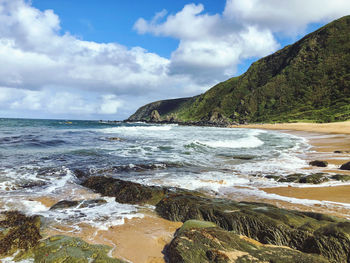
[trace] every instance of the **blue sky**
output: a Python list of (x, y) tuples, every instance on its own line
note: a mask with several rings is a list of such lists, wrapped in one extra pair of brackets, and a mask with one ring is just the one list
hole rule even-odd
[(49, 0), (1, 0), (0, 5), (0, 63), (7, 66), (0, 69), (0, 117), (54, 118), (77, 119), (125, 119), (139, 107), (154, 100), (195, 95), (204, 92), (217, 83), (245, 72), (252, 62), (298, 40), (304, 35), (337, 18), (350, 13), (350, 2), (345, 0), (311, 0), (307, 1), (295, 0), (286, 1), (274, 0), (213, 0), (191, 1), (179, 0), (175, 1), (117, 0)]

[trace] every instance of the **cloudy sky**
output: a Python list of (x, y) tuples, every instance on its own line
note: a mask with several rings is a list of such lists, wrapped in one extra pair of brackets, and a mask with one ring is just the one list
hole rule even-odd
[(299, 39), (304, 35), (337, 18), (350, 14), (350, 0), (204, 0), (200, 1), (166, 0), (0, 0), (0, 117), (87, 119), (125, 119), (141, 105), (155, 100), (196, 95), (203, 92), (218, 82), (243, 73), (253, 61)]

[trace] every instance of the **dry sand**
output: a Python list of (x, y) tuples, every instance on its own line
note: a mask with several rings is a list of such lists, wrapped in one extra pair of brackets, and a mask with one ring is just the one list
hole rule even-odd
[(304, 131), (321, 133), (336, 134), (350, 134), (350, 120), (345, 122), (325, 123), (284, 123), (278, 124), (280, 123), (274, 124), (250, 124), (246, 125), (230, 126), (236, 128), (254, 128), (274, 130), (289, 130)]

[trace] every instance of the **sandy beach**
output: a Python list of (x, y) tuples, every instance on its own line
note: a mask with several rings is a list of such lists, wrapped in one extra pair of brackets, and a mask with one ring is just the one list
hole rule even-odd
[[(329, 163), (328, 168), (318, 168), (319, 172), (345, 174), (350, 174), (349, 171), (339, 170), (340, 165), (350, 161), (350, 121), (345, 122), (320, 124), (316, 123), (296, 123), (274, 124), (257, 124), (234, 126), (240, 128), (255, 128), (260, 129), (275, 130), (296, 135), (305, 138), (311, 146), (311, 152), (305, 156), (307, 161), (318, 160), (323, 160)], [(350, 185), (342, 185), (338, 186), (316, 187), (287, 187), (259, 188), (269, 194), (276, 194), (282, 196), (303, 199), (325, 201), (345, 203), (350, 203)], [(325, 207), (309, 208), (320, 212), (339, 215), (336, 211), (329, 210)], [(285, 207), (286, 203), (270, 200), (260, 200), (279, 205)], [(298, 208), (298, 206), (291, 205), (290, 208)], [(347, 213), (345, 210), (341, 213)]]
[(253, 128), (273, 130), (291, 130), (298, 131), (315, 132), (319, 133), (338, 134), (350, 134), (350, 120), (345, 122), (323, 123), (287, 123), (265, 124), (251, 124), (235, 126), (230, 126), (233, 128)]

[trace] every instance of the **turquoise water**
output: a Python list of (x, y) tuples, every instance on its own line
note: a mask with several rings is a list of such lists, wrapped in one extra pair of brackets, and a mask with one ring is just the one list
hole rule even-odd
[[(140, 216), (137, 206), (116, 205), (113, 199), (106, 199), (108, 204), (90, 208), (81, 215), (82, 211), (68, 210), (60, 213), (51, 211), (36, 200), (43, 196), (48, 196), (55, 200), (89, 198), (87, 191), (82, 188), (76, 174), (77, 169), (88, 175), (106, 175), (151, 185), (160, 185), (173, 186), (199, 190), (217, 194), (225, 194), (240, 186), (248, 187), (252, 191), (261, 186), (274, 185), (278, 183), (263, 176), (270, 175), (285, 175), (297, 172), (305, 172), (306, 163), (303, 156), (310, 146), (301, 138), (286, 134), (259, 130), (204, 127), (194, 127), (171, 125), (155, 125), (140, 123), (101, 123), (96, 121), (32, 120), (20, 119), (0, 119), (0, 210), (18, 209), (31, 213), (39, 213), (45, 217), (57, 220), (70, 220), (99, 223), (102, 227), (123, 222), (125, 217)], [(115, 137), (121, 140), (110, 140)]]

